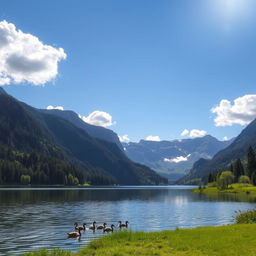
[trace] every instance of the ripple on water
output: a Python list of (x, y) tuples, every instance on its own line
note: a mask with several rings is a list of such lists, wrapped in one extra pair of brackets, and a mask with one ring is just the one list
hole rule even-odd
[(228, 201), (227, 202), (210, 200), (197, 194), (192, 194), (188, 187), (143, 187), (125, 187), (78, 189), (58, 189), (50, 190), (44, 189), (28, 190), (20, 189), (16, 190), (0, 189), (0, 255), (8, 255), (19, 254), (40, 248), (56, 248), (69, 249), (75, 252), (87, 243), (104, 235), (102, 231), (93, 232), (89, 230), (82, 232), (82, 236), (80, 240), (67, 238), (67, 232), (74, 231), (74, 222), (91, 224), (95, 219), (99, 225), (106, 221), (108, 225), (114, 224), (117, 226), (119, 220), (130, 222), (130, 229), (134, 230), (155, 231), (179, 228), (189, 228), (208, 225), (220, 225), (232, 223), (235, 211), (255, 208), (255, 203)]

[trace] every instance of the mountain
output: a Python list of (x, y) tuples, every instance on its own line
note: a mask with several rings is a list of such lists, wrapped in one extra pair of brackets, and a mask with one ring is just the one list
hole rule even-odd
[(210, 172), (215, 173), (219, 171), (228, 169), (231, 163), (238, 158), (245, 159), (249, 145), (256, 149), (256, 119), (250, 123), (230, 145), (216, 154), (214, 156), (211, 160), (201, 159), (196, 162), (190, 172), (178, 182), (180, 183), (193, 183), (193, 181), (207, 177)]
[(157, 142), (153, 141), (148, 141), (142, 140), (138, 143), (124, 143), (123, 145), (126, 153), (128, 157), (134, 161), (148, 166), (153, 169), (160, 174), (166, 177), (171, 181), (175, 181), (187, 174), (197, 160), (201, 158), (211, 159), (215, 153), (229, 145), (232, 141), (220, 141), (210, 135), (206, 135), (206, 136), (199, 138)]
[(35, 184), (41, 183), (46, 184), (69, 184), (86, 182), (90, 182), (94, 184), (117, 184), (128, 185), (155, 184), (166, 183), (166, 180), (147, 167), (139, 164), (134, 163), (128, 159), (115, 143), (101, 140), (91, 136), (85, 131), (63, 118), (51, 114), (45, 113), (17, 100), (5, 93), (1, 87), (0, 96), (0, 182), (9, 184), (12, 183), (19, 183), (24, 177), (23, 182), (28, 180)]
[(119, 140), (119, 139), (116, 133), (109, 129), (107, 129), (103, 127), (92, 125), (84, 122), (75, 112), (71, 111), (63, 111), (55, 109), (51, 110), (41, 110), (42, 112), (52, 114), (63, 118), (67, 120), (76, 126), (82, 129), (88, 133), (89, 135), (106, 141), (115, 143), (123, 151), (123, 147)]

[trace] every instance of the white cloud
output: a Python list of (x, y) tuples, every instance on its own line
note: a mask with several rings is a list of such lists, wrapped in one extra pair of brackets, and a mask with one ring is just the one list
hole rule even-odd
[(60, 106), (55, 106), (55, 107), (51, 105), (49, 105), (49, 107), (48, 105), (46, 109), (49, 110), (54, 110), (54, 109), (63, 111), (64, 109), (64, 107)]
[(180, 136), (185, 136), (189, 135), (189, 130), (188, 129), (184, 129), (181, 133)]
[(193, 129), (191, 130), (185, 129), (181, 132), (180, 136), (187, 136), (191, 138), (202, 137), (206, 135), (208, 133), (204, 130)]
[(160, 141), (161, 140), (159, 136), (155, 136), (149, 135), (148, 138), (147, 136), (145, 140), (150, 141)]
[(164, 161), (167, 162), (174, 163), (178, 163), (188, 161), (188, 159), (191, 155), (190, 153), (189, 155), (185, 156), (187, 157), (181, 156), (175, 158), (167, 159), (169, 158), (164, 158)]
[(122, 136), (118, 136), (120, 141), (121, 142), (125, 142), (126, 143), (130, 142), (130, 139), (128, 135), (126, 134)]
[(80, 116), (82, 115), (78, 116), (85, 122), (93, 125), (105, 127), (108, 127), (113, 125), (117, 123), (115, 122), (113, 122), (112, 117), (109, 113), (103, 111), (99, 111), (97, 110), (91, 113), (87, 116)]
[(256, 118), (256, 94), (252, 94), (250, 95), (245, 95), (234, 100), (234, 101), (233, 105), (229, 100), (225, 99), (221, 100), (219, 104), (211, 109), (211, 112), (217, 115), (215, 119), (214, 118), (215, 126), (231, 126), (235, 124), (244, 125), (246, 125)]
[(4, 20), (0, 22), (0, 85), (6, 85), (6, 84), (27, 82), (36, 85), (42, 85), (54, 79), (58, 74), (58, 62), (66, 58), (66, 54), (62, 48), (55, 48), (49, 45), (44, 44), (35, 36), (28, 33), (24, 33), (20, 30), (16, 29), (15, 25)]

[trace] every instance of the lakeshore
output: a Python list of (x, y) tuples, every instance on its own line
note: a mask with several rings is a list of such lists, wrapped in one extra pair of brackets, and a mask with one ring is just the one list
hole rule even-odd
[(24, 256), (82, 256), (86, 255), (103, 256), (114, 256), (139, 255), (144, 256), (155, 255), (164, 256), (162, 255), (183, 256), (217, 256), (230, 256), (234, 255), (245, 256), (254, 256), (256, 249), (256, 224), (234, 224), (236, 225), (231, 225), (215, 227), (203, 227), (191, 229), (177, 229), (173, 231), (152, 232), (148, 233), (140, 232), (133, 232), (129, 231), (115, 232), (113, 234), (105, 236), (95, 241), (90, 242), (87, 246), (81, 249), (76, 253), (66, 250), (61, 250), (57, 249), (52, 251), (42, 250), (24, 254)]

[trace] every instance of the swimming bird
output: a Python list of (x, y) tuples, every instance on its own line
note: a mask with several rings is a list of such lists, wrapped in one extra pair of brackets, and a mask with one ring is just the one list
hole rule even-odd
[(125, 223), (122, 223), (120, 220), (119, 223), (119, 228), (124, 228), (122, 227), (128, 228), (128, 223), (130, 222), (126, 221)]
[(102, 230), (105, 232), (113, 232), (114, 231), (113, 227), (116, 226), (112, 224), (111, 227), (106, 227)]
[(75, 227), (75, 230), (86, 230), (86, 223), (83, 223), (83, 226), (78, 226), (78, 223), (76, 222), (74, 223)]
[(95, 221), (90, 225), (89, 229), (96, 231), (95, 230), (96, 228), (95, 224), (97, 223)]
[(97, 226), (97, 230), (101, 230), (105, 228), (106, 227), (106, 223), (105, 223), (102, 225)]
[(79, 229), (78, 232), (74, 231), (73, 232), (69, 232), (67, 233), (68, 237), (72, 238), (79, 237), (81, 236), (81, 232)]

